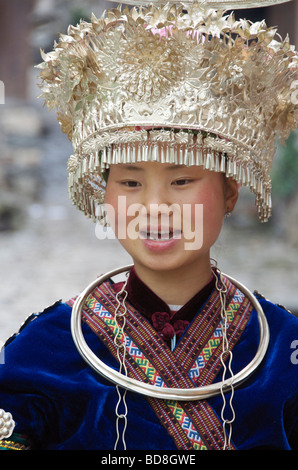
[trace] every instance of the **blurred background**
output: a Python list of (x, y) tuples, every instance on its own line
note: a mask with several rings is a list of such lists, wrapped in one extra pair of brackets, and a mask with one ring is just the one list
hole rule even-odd
[[(100, 0), (0, 0), (0, 80), (4, 85), (0, 89), (0, 344), (16, 331), (31, 313), (38, 312), (60, 299), (66, 300), (80, 292), (98, 275), (132, 261), (116, 240), (97, 240), (95, 233), (95, 225), (78, 212), (68, 199), (66, 185), (67, 181), (66, 164), (72, 152), (71, 144), (61, 132), (53, 112), (48, 112), (38, 98), (37, 78), (38, 71), (33, 66), (41, 62), (40, 49), (49, 52), (59, 33), (65, 33), (69, 24), (75, 24), (82, 18), (89, 19), (92, 12), (99, 16), (105, 9), (117, 5)], [(237, 210), (225, 221), (222, 234), (212, 253), (222, 270), (275, 303), (284, 305), (294, 312), (298, 312), (298, 145), (298, 133), (292, 133), (285, 147), (278, 147), (273, 174), (273, 216), (268, 224), (259, 224), (257, 217), (253, 197), (248, 190), (242, 188)], [(277, 26), (282, 37), (289, 33), (291, 42), (298, 48), (298, 0), (294, 0), (283, 5), (242, 11), (240, 16), (256, 21), (265, 18), (268, 25)]]

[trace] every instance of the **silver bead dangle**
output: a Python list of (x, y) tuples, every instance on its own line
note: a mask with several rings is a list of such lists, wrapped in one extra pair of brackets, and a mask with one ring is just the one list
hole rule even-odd
[[(235, 412), (232, 403), (234, 395), (233, 376), (233, 372), (231, 366), (233, 356), (232, 351), (229, 350), (229, 344), (227, 336), (228, 325), (228, 321), (226, 309), (226, 300), (227, 288), (224, 283), (222, 278), (222, 274), (216, 263), (214, 268), (212, 269), (216, 276), (216, 283), (215, 285), (220, 297), (221, 307), (222, 338), (222, 351), (220, 358), (223, 367), (223, 371), (220, 392), (223, 400), (223, 404), (221, 412), (221, 417), (223, 424), (223, 429), (224, 441), (223, 450), (231, 450), (232, 424), (235, 419)], [(232, 415), (231, 419), (226, 418), (225, 414), (227, 403), (223, 385), (226, 381), (227, 370), (230, 374), (229, 384), (231, 395), (230, 394), (229, 404)]]
[[(126, 352), (126, 336), (124, 331), (126, 320), (126, 314), (127, 310), (125, 302), (127, 295), (126, 287), (127, 283), (127, 278), (121, 290), (116, 294), (116, 299), (118, 303), (115, 313), (116, 331), (114, 339), (114, 343), (117, 348), (117, 356), (119, 363), (119, 373), (123, 372), (126, 377), (127, 375), (127, 370), (125, 362)], [(125, 434), (127, 426), (127, 418), (128, 410), (126, 402), (126, 396), (127, 390), (122, 390), (120, 386), (116, 384), (116, 389), (118, 396), (118, 401), (115, 408), (116, 422), (116, 432), (117, 436), (115, 441), (114, 450), (117, 450), (118, 443), (120, 438), (120, 422), (123, 422), (122, 434), (121, 438), (124, 450), (126, 450)], [(123, 312), (119, 311), (121, 304), (120, 298), (123, 293), (124, 295), (122, 300)], [(123, 319), (121, 326), (119, 322), (120, 317)], [(123, 410), (121, 413), (120, 408), (122, 404)]]

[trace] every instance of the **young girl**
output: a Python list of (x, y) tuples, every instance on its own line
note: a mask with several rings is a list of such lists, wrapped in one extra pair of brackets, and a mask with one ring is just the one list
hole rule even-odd
[[(64, 303), (60, 302), (30, 318), (24, 328), (6, 343), (5, 362), (0, 368), (1, 444), (2, 449), (83, 450), (200, 450), (293, 449), (298, 447), (297, 353), (298, 320), (285, 310), (252, 293), (237, 281), (222, 273), (209, 253), (220, 233), (224, 217), (232, 212), (236, 204), (240, 185), (248, 185), (255, 194), (260, 221), (266, 221), (270, 215), (270, 170), (276, 135), (286, 138), (289, 131), (297, 126), (297, 104), (292, 98), (293, 84), (297, 78), (297, 55), (287, 41), (283, 41), (263, 22), (254, 24), (206, 7), (168, 4), (164, 6), (107, 11), (103, 17), (70, 28), (40, 66), (43, 95), (50, 108), (55, 107), (63, 130), (73, 142), (74, 154), (69, 161), (69, 193), (74, 203), (87, 215), (97, 221), (109, 222), (120, 242), (131, 256), (134, 265), (122, 267), (97, 279), (79, 296)], [(124, 280), (115, 280), (114, 275), (127, 272)]]

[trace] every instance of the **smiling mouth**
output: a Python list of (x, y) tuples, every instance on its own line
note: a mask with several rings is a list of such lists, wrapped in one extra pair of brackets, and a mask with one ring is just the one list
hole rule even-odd
[(147, 231), (141, 230), (140, 233), (140, 238), (155, 241), (167, 241), (173, 239), (177, 239), (181, 238), (181, 230), (168, 230), (162, 231), (164, 230), (156, 231), (152, 231), (154, 230)]

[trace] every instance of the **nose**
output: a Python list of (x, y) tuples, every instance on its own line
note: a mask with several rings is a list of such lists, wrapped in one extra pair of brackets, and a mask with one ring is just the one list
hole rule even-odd
[(158, 180), (158, 175), (157, 173), (155, 180), (151, 183), (147, 185), (144, 191), (143, 196), (143, 203), (144, 207), (148, 210), (151, 206), (156, 207), (163, 204), (170, 204), (170, 200), (169, 195), (167, 190)]
[(147, 216), (148, 221), (150, 217), (150, 223), (157, 224), (161, 223), (166, 218), (168, 219), (172, 212), (173, 201), (172, 201), (168, 190), (163, 185), (159, 183), (157, 174), (156, 181), (152, 184), (147, 186), (143, 194), (143, 199), (142, 212), (143, 216)]

